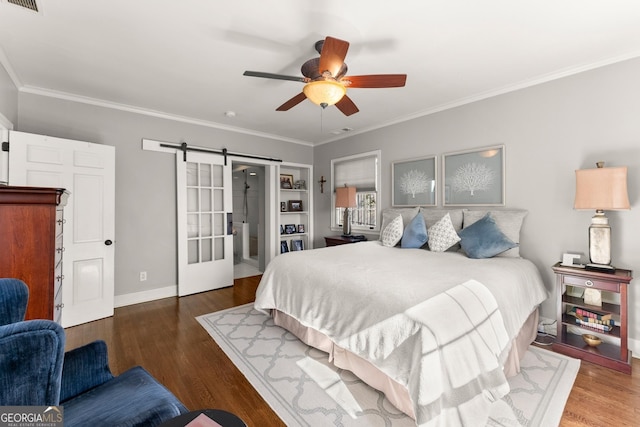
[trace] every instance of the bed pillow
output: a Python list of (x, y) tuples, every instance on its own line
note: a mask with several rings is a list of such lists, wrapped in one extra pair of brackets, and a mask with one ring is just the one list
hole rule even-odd
[(520, 233), (523, 222), (528, 212), (527, 210), (512, 209), (510, 210), (507, 209), (503, 210), (493, 210), (489, 211), (483, 210), (464, 210), (464, 228), (468, 227), (485, 216), (489, 212), (500, 230), (505, 236), (518, 245), (515, 247), (499, 254), (498, 257), (520, 257)]
[(428, 243), (430, 250), (434, 252), (444, 252), (461, 240), (453, 226), (449, 213), (446, 213), (441, 219), (428, 229), (428, 234), (429, 238)]
[(489, 212), (484, 217), (465, 228), (459, 234), (462, 248), (469, 258), (480, 259), (493, 257), (501, 253), (519, 246), (502, 233)]
[(403, 224), (409, 224), (414, 217), (418, 214), (420, 207), (415, 207), (413, 208), (388, 208), (384, 209), (382, 213), (382, 217), (380, 240), (382, 240), (382, 233), (390, 222), (398, 215), (402, 215)]
[(391, 247), (395, 246), (401, 239), (403, 235), (403, 220), (401, 215), (397, 215), (386, 227), (381, 234), (382, 242), (383, 246)]
[[(452, 225), (455, 231), (458, 232), (463, 229), (463, 209), (428, 208), (420, 207), (420, 212), (424, 218), (427, 230), (440, 220), (445, 214), (449, 213)], [(448, 251), (458, 251), (460, 248), (460, 244), (454, 244)]]
[(401, 248), (421, 248), (428, 240), (427, 228), (423, 216), (417, 214), (406, 227), (401, 238)]

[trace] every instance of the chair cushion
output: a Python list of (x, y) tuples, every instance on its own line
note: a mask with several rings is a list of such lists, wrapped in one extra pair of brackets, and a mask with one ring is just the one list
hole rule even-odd
[(111, 380), (93, 389), (67, 401), (61, 403), (64, 407), (65, 427), (108, 426), (154, 426), (188, 411), (185, 407), (168, 389), (158, 382), (143, 368), (139, 366), (130, 369)]

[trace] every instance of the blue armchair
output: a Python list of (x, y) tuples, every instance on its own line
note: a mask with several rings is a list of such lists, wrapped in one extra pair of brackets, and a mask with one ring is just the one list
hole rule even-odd
[(0, 406), (63, 406), (64, 427), (81, 426), (154, 426), (186, 412), (187, 408), (166, 388), (140, 366), (132, 368), (116, 377), (109, 370), (107, 348), (104, 341), (97, 341), (64, 353), (65, 337), (63, 328), (57, 323), (47, 320), (24, 320), (28, 298), (28, 288), (22, 281), (14, 279), (0, 279)]

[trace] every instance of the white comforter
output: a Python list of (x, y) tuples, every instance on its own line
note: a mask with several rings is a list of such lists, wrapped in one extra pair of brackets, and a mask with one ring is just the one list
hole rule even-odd
[[(263, 276), (256, 295), (255, 308), (265, 312), (274, 309), (282, 311), (300, 322), (325, 334), (338, 345), (371, 362), (387, 375), (408, 388), (412, 399), (418, 425), (469, 425), (470, 419), (478, 421), (488, 409), (489, 402), (499, 398), (508, 392), (508, 385), (500, 368), (508, 353), (511, 341), (518, 333), (525, 320), (547, 295), (538, 271), (530, 261), (520, 258), (469, 259), (462, 254), (450, 252), (436, 253), (419, 249), (387, 248), (376, 241), (289, 253), (278, 257), (270, 263)], [(474, 295), (482, 300), (473, 314), (461, 309), (462, 304), (472, 313)], [(460, 339), (459, 330), (474, 332)]]

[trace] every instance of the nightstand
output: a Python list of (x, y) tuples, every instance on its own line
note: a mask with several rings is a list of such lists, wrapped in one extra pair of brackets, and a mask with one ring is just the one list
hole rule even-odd
[[(578, 358), (629, 374), (631, 373), (631, 353), (628, 348), (628, 330), (627, 287), (632, 278), (632, 271), (624, 269), (616, 269), (613, 274), (586, 270), (582, 268), (561, 266), (559, 262), (552, 267), (556, 277), (557, 299), (557, 336), (553, 346), (553, 350), (572, 357)], [(615, 323), (611, 330), (607, 332), (594, 328), (578, 324), (575, 317), (568, 312), (580, 309), (611, 316)], [(580, 294), (586, 289), (596, 289), (600, 291), (603, 297), (602, 306), (588, 305)], [(588, 346), (582, 338), (581, 334), (590, 334), (598, 336), (604, 341), (596, 347)]]
[(355, 243), (364, 241), (368, 240), (365, 238), (358, 238), (342, 236), (332, 236), (328, 237), (325, 237), (326, 247), (339, 245)]

